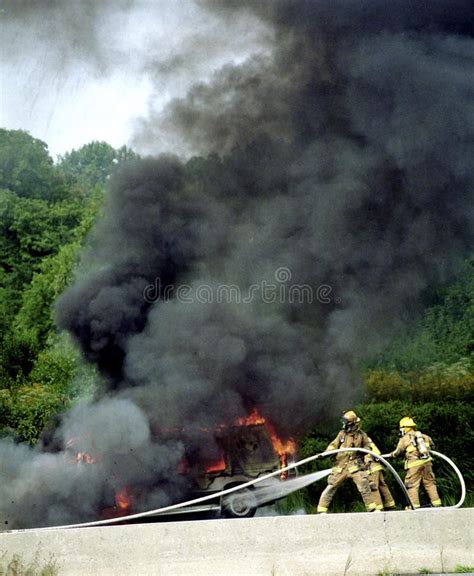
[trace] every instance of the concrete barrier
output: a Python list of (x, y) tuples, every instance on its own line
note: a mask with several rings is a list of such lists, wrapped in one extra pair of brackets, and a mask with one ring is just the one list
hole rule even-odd
[(316, 515), (260, 518), (232, 520), (190, 521), (63, 530), (10, 532), (0, 533), (0, 555), (6, 563), (17, 554), (26, 565), (36, 557), (39, 565), (53, 559), (57, 566), (59, 575), (164, 576), (267, 576), (370, 575), (395, 573), (416, 574), (422, 569), (429, 569), (433, 572), (452, 572), (457, 564), (474, 566), (474, 509), (440, 510), (433, 511)]

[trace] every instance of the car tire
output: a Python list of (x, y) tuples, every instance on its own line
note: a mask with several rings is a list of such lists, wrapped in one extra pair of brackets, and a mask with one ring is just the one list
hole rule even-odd
[(223, 497), (221, 503), (221, 509), (223, 517), (232, 518), (249, 518), (255, 515), (257, 507), (257, 501), (253, 493), (250, 489), (246, 488)]

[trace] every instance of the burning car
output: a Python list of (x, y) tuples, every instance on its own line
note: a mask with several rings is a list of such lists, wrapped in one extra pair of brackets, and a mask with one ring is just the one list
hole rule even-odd
[[(264, 423), (257, 423), (244, 426), (233, 426), (216, 432), (216, 441), (220, 449), (221, 454), (218, 460), (210, 463), (195, 477), (196, 489), (193, 498), (219, 493), (227, 489), (232, 488), (276, 471), (287, 465), (289, 454), (280, 455), (276, 452), (269, 433)], [(180, 509), (174, 513), (214, 511), (226, 517), (250, 517), (254, 515), (259, 504), (258, 491), (252, 487), (248, 487), (224, 496), (218, 501), (207, 502), (200, 506)], [(279, 483), (288, 477), (287, 472), (283, 472), (277, 477), (269, 478), (259, 483), (258, 487), (268, 487)]]
[[(278, 437), (270, 424), (255, 411), (249, 417), (240, 419), (232, 426), (222, 426), (215, 431), (214, 437), (219, 450), (219, 457), (206, 465), (194, 474), (195, 490), (192, 499), (213, 494), (235, 487), (284, 468), (292, 461), (296, 450), (296, 443), (292, 440), (283, 443)], [(260, 504), (269, 505), (278, 498), (276, 489), (274, 499), (267, 497), (272, 486), (276, 487), (290, 476), (286, 470), (259, 483), (254, 487), (247, 487), (222, 497), (219, 501), (215, 500), (207, 501), (201, 505), (182, 508), (165, 514), (173, 514), (214, 512), (227, 517), (252, 517)], [(261, 488), (265, 490), (266, 496), (264, 502), (259, 496)], [(297, 473), (292, 471), (292, 476)]]

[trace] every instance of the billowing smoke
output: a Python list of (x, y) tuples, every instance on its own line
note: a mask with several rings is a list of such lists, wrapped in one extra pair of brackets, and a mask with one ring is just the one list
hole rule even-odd
[[(184, 98), (172, 102), (163, 114), (143, 119), (136, 137), (150, 141), (168, 132), (178, 148), (201, 153), (187, 162), (171, 156), (145, 159), (120, 172), (112, 183), (103, 218), (94, 231), (81, 275), (57, 302), (58, 325), (72, 333), (88, 361), (96, 363), (107, 385), (104, 399), (66, 415), (57, 434), (93, 443), (93, 451), (104, 455), (104, 470), (110, 471), (123, 454), (128, 485), (142, 485), (155, 501), (173, 500), (182, 491), (173, 473), (185, 448), (203, 455), (207, 430), (258, 409), (284, 437), (299, 434), (357, 398), (359, 383), (358, 365), (415, 312), (421, 295), (430, 283), (447, 280), (472, 245), (474, 226), (470, 164), (472, 144), (474, 80), (468, 72), (473, 58), (472, 30), (468, 28), (469, 2), (459, 0), (423, 2), (362, 0), (208, 2), (208, 8), (230, 19), (234, 11), (247, 10), (273, 30), (273, 51), (218, 71), (210, 83), (195, 85)], [(44, 482), (47, 458), (56, 466), (62, 455), (44, 455), (7, 473), (13, 478), (25, 477), (31, 465), (30, 484), (7, 499), (0, 487), (0, 502), (15, 499), (16, 522), (36, 524), (88, 516), (96, 506), (107, 479), (90, 480), (88, 494), (69, 507), (67, 494), (81, 492), (72, 473), (61, 473), (41, 491), (38, 515), (25, 514), (34, 478)], [(186, 441), (168, 432), (186, 428)], [(56, 517), (47, 516), (44, 502), (54, 509)]]
[(57, 0), (4, 0), (1, 5), (0, 22), (2, 29), (4, 49), (2, 57), (13, 59), (33, 53), (40, 53), (43, 60), (42, 65), (55, 67), (57, 73), (63, 72), (65, 68), (80, 63), (84, 66), (97, 66), (102, 72), (109, 67), (115, 55), (110, 45), (110, 31), (104, 38), (104, 27), (115, 14), (126, 13), (135, 4), (135, 0), (117, 0), (113, 2), (109, 0), (83, 0), (76, 2)]
[[(120, 492), (130, 482), (137, 490), (144, 486), (142, 509), (153, 509), (167, 504), (179, 498), (186, 488), (186, 479), (182, 476), (176, 477), (176, 471), (183, 454), (183, 447), (180, 442), (171, 440), (158, 444), (152, 440), (146, 415), (131, 403), (124, 400), (107, 399), (90, 406), (75, 408), (67, 417), (67, 425), (57, 431), (56, 439), (66, 449), (58, 452), (46, 452), (5, 441), (0, 442), (0, 460), (2, 464), (0, 493), (2, 525), (3, 529), (57, 525), (93, 519), (100, 513), (114, 509), (116, 493)], [(75, 461), (82, 454), (95, 459), (92, 463)]]

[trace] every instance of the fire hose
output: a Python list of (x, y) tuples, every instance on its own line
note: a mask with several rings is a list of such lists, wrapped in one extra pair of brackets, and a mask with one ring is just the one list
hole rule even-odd
[[(394, 468), (385, 458), (391, 455), (379, 455), (369, 450), (362, 448), (341, 448), (316, 454), (249, 481), (224, 490), (220, 492), (211, 494), (183, 502), (144, 512), (102, 520), (73, 524), (38, 528), (32, 529), (15, 530), (12, 532), (21, 532), (33, 530), (49, 530), (78, 528), (108, 525), (159, 515), (190, 506), (213, 500), (244, 489), (257, 484), (288, 471), (322, 458), (334, 455), (343, 452), (361, 452), (370, 455), (383, 463), (390, 471), (393, 475), (403, 491), (409, 505), (412, 510), (420, 510), (414, 508), (411, 502), (405, 486), (402, 480)], [(431, 451), (431, 454), (439, 457), (448, 462), (455, 471), (460, 482), (461, 488), (461, 498), (455, 505), (443, 507), (443, 509), (451, 509), (461, 507), (464, 501), (466, 493), (465, 483), (461, 472), (451, 459), (439, 452)], [(436, 510), (440, 508), (432, 508), (429, 510)]]

